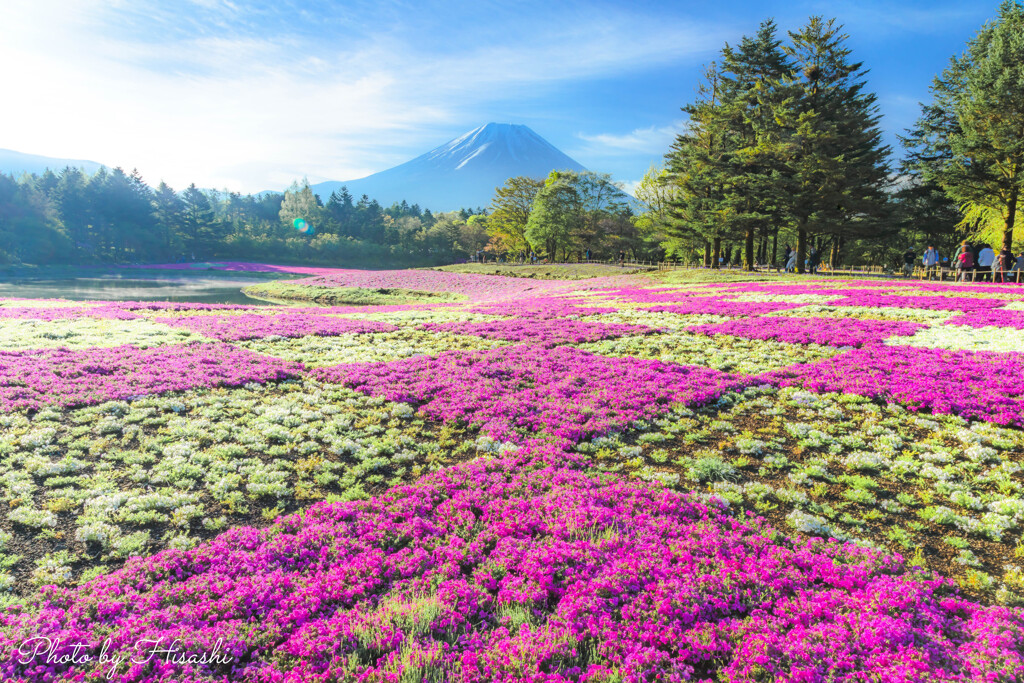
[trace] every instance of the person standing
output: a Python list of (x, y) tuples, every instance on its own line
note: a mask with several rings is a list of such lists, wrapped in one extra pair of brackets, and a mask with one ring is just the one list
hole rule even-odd
[(820, 253), (816, 249), (812, 248), (808, 261), (809, 269), (810, 274), (817, 274), (818, 270), (821, 260)]
[(998, 276), (998, 282), (1005, 282), (1005, 276), (1012, 270), (1015, 265), (1015, 259), (1008, 248), (1003, 248), (999, 255), (997, 262), (997, 271), (993, 274)]
[(624, 250), (620, 250), (618, 253), (620, 267), (624, 267), (625, 263), (625, 254)]
[(977, 262), (978, 267), (981, 271), (981, 274), (985, 281), (991, 281), (993, 266), (995, 262), (995, 252), (989, 245), (983, 245), (978, 254)]
[(940, 261), (938, 253), (933, 246), (929, 246), (924, 253), (922, 260), (928, 279), (931, 280), (937, 271)]
[(957, 261), (956, 266), (959, 272), (959, 280), (966, 283), (968, 271), (973, 273), (974, 265), (973, 255), (969, 247), (961, 250), (957, 257)]
[(916, 254), (912, 249), (908, 249), (903, 256), (903, 273), (908, 278), (912, 275), (914, 264), (916, 260)]

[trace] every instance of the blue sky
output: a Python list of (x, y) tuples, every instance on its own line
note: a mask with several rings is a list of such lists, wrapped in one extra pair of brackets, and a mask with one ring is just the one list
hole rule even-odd
[(933, 77), (997, 9), (998, 2), (947, 1), (913, 2), (847, 1), (547, 2), (245, 2), (241, 0), (37, 0), (7, 4), (0, 16), (0, 54), (9, 106), (0, 108), (0, 148), (137, 168), (152, 185), (163, 179), (179, 190), (188, 184), (247, 192), (285, 188), (294, 178), (348, 180), (399, 164), (489, 121), (525, 124), (591, 170), (606, 172), (630, 186), (661, 158), (685, 120), (679, 108), (692, 99), (704, 64), (715, 59), (725, 42), (734, 43), (772, 16), (783, 31), (798, 28), (812, 13), (836, 18), (845, 25), (854, 58), (866, 63), (869, 89), (878, 94), (887, 141), (898, 149), (895, 135), (913, 123)]

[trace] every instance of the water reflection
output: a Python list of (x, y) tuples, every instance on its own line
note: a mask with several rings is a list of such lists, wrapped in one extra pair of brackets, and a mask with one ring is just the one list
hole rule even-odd
[(11, 277), (0, 275), (0, 297), (41, 298), (58, 298), (74, 300), (115, 300), (162, 301), (275, 305), (269, 302), (248, 297), (240, 291), (243, 287), (274, 279), (292, 279), (297, 276), (285, 274), (261, 274), (257, 277), (244, 276), (237, 273), (214, 274), (209, 271), (198, 273), (183, 271), (131, 271), (126, 275), (124, 270), (105, 272), (92, 271), (77, 277)]

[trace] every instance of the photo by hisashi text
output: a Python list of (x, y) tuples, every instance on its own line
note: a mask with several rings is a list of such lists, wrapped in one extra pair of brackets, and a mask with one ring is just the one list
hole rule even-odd
[(97, 664), (101, 667), (109, 667), (107, 674), (108, 679), (125, 662), (138, 665), (153, 661), (174, 664), (193, 665), (197, 664), (226, 665), (233, 663), (234, 657), (222, 651), (223, 643), (219, 638), (208, 652), (194, 652), (182, 649), (179, 640), (168, 641), (164, 638), (137, 641), (131, 652), (111, 651), (109, 638), (103, 643), (99, 653), (91, 654), (86, 650), (93, 649), (87, 644), (62, 645), (61, 640), (44, 637), (33, 637), (21, 643), (16, 652), (17, 661), (21, 664), (73, 665), (78, 666)]

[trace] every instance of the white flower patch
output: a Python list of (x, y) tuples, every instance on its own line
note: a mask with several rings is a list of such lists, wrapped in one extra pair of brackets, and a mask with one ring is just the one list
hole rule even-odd
[(811, 304), (800, 308), (773, 312), (766, 316), (828, 317), (833, 318), (852, 318), (874, 320), (884, 320), (914, 322), (929, 324), (937, 324), (945, 321), (959, 313), (955, 312), (923, 309), (884, 307), (843, 306), (832, 306)]
[(655, 313), (640, 309), (624, 309), (614, 313), (607, 313), (580, 317), (587, 322), (593, 322), (613, 324), (643, 325), (654, 328), (681, 329), (690, 326), (706, 324), (716, 324), (730, 320), (731, 317), (707, 314), (680, 314), (665, 312)]
[(40, 510), (24, 505), (16, 508), (8, 513), (7, 516), (10, 521), (18, 523), (35, 528), (55, 528), (58, 521), (56, 514), (48, 510)]
[(259, 353), (281, 359), (301, 362), (310, 367), (318, 367), (342, 364), (391, 361), (418, 355), (437, 355), (448, 350), (485, 350), (507, 345), (507, 342), (470, 335), (460, 335), (441, 332), (430, 332), (408, 327), (394, 332), (355, 334), (344, 334), (330, 337), (310, 336), (277, 340), (261, 339), (238, 342), (237, 345)]
[(0, 327), (0, 348), (7, 350), (19, 350), (63, 347), (73, 349), (116, 346), (130, 344), (143, 348), (166, 344), (175, 344), (210, 340), (187, 330), (168, 326), (142, 319), (124, 320), (79, 318), (75, 319), (48, 321), (29, 319), (5, 319)]
[(728, 296), (728, 301), (758, 303), (765, 302), (794, 303), (801, 304), (824, 305), (843, 297), (841, 290), (836, 293), (832, 295), (812, 294), (769, 294), (751, 293)]
[(912, 336), (889, 338), (885, 343), (889, 345), (898, 345), (955, 350), (1010, 352), (1024, 352), (1024, 330), (992, 326), (979, 328), (956, 325), (937, 325), (922, 329)]

